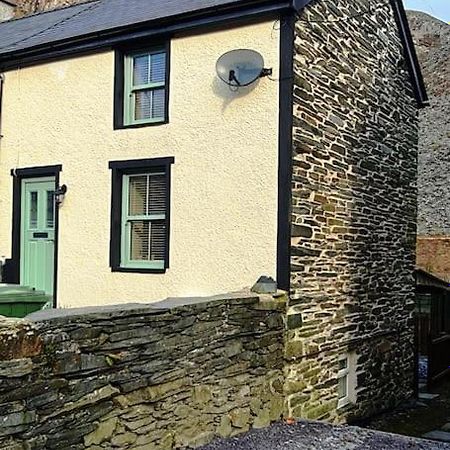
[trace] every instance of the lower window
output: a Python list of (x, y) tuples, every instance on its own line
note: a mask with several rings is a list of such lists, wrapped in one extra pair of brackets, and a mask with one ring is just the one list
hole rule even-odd
[(356, 353), (349, 353), (338, 358), (338, 371), (337, 375), (338, 385), (338, 408), (342, 408), (345, 406), (356, 402)]
[(169, 266), (169, 236), (170, 214), (170, 169), (174, 158), (156, 158), (154, 159), (110, 162), (110, 167), (113, 171), (112, 184), (111, 233), (110, 263), (113, 271), (148, 272), (164, 272)]

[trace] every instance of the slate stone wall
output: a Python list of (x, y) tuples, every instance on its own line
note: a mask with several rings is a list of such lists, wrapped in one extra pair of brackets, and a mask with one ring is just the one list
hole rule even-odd
[[(339, 421), (356, 419), (395, 405), (413, 393), (413, 340), (412, 311), (414, 300), (413, 270), (415, 257), (417, 146), (417, 109), (396, 25), (389, 1), (341, 0), (337, 8), (330, 2), (313, 2), (299, 17), (295, 26), (295, 48), (292, 237), (290, 323), (287, 349), (291, 364), (287, 372), (288, 407), (291, 415), (307, 418)], [(338, 357), (350, 351), (357, 352), (357, 403), (337, 411), (338, 393), (337, 379)]]
[(239, 294), (202, 300), (167, 301), (149, 306), (133, 305), (118, 308), (74, 310), (55, 310), (34, 314), (32, 320), (0, 321), (0, 449), (5, 450), (34, 449), (105, 449), (166, 450), (208, 443), (214, 436), (231, 436), (255, 427), (263, 427), (280, 418), (283, 412), (283, 358), (285, 301), (273, 301), (246, 294)]

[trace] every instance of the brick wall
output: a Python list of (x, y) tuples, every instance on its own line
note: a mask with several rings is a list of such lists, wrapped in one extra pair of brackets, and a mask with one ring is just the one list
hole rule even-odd
[(417, 240), (417, 265), (424, 270), (450, 282), (450, 236), (419, 236)]
[[(361, 0), (342, 0), (337, 10), (328, 2), (313, 2), (298, 19), (295, 28), (295, 58), (292, 235), (292, 287), (289, 313), (300, 317), (293, 321), (289, 331), (291, 364), (287, 379), (288, 406), (293, 415), (316, 419), (343, 420), (355, 419), (393, 406), (412, 394), (413, 386), (413, 331), (411, 318), (414, 301), (413, 271), (415, 259), (416, 209), (417, 109), (394, 17), (388, 0), (372, 2)], [(357, 403), (336, 411), (338, 392), (336, 377), (339, 356), (351, 351), (357, 353)]]

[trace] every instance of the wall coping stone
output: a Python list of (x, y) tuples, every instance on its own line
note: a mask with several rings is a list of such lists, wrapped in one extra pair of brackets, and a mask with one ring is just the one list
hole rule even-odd
[(134, 315), (156, 315), (161, 314), (181, 308), (190, 307), (201, 309), (208, 307), (213, 303), (219, 304), (224, 303), (257, 304), (261, 303), (264, 309), (269, 309), (279, 310), (281, 305), (286, 304), (286, 298), (277, 294), (274, 296), (266, 294), (260, 295), (246, 291), (236, 292), (203, 297), (170, 297), (158, 302), (150, 303), (138, 303), (118, 304), (77, 308), (58, 309), (51, 309), (38, 311), (28, 315), (25, 320), (38, 323), (58, 320), (83, 318), (90, 317), (93, 319), (108, 319), (112, 317), (124, 317)]

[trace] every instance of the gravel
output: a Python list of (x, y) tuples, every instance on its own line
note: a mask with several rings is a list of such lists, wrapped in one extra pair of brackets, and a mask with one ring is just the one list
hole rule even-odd
[(218, 440), (197, 450), (405, 450), (450, 450), (450, 445), (426, 440), (412, 438), (354, 427), (342, 426), (334, 426), (324, 423), (300, 421), (292, 425), (284, 423), (277, 423), (266, 429), (254, 430), (242, 435), (233, 438)]

